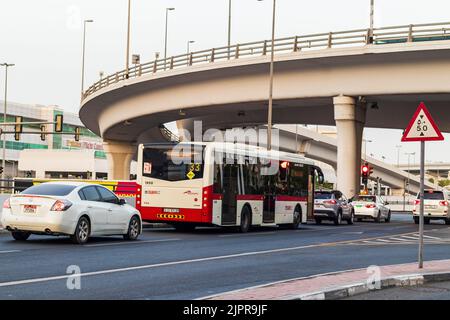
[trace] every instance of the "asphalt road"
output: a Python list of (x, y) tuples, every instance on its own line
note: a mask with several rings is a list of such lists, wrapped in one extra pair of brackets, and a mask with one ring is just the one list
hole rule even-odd
[[(298, 277), (377, 265), (413, 262), (417, 259), (417, 228), (410, 215), (394, 214), (391, 223), (359, 222), (352, 226), (325, 224), (318, 226), (313, 224), (303, 225), (299, 230), (279, 230), (271, 228), (262, 228), (247, 234), (240, 234), (233, 231), (213, 228), (203, 228), (190, 233), (181, 233), (171, 229), (146, 229), (138, 242), (126, 242), (120, 237), (94, 238), (85, 246), (72, 245), (66, 237), (31, 236), (25, 243), (13, 241), (8, 233), (0, 233), (0, 299), (193, 299), (227, 291)], [(425, 259), (450, 259), (450, 228), (441, 223), (434, 223), (425, 226), (426, 234)], [(80, 269), (82, 276), (79, 283), (66, 271), (72, 265)], [(81, 284), (81, 289), (68, 290), (67, 282), (71, 285)]]

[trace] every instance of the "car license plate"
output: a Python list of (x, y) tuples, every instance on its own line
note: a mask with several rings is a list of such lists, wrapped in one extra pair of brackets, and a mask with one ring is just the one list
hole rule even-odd
[(315, 208), (320, 208), (324, 206), (321, 204), (315, 204)]
[(437, 209), (437, 206), (433, 205), (425, 205), (424, 208), (427, 209)]
[(36, 213), (37, 209), (37, 206), (35, 205), (24, 205), (23, 210), (24, 213)]

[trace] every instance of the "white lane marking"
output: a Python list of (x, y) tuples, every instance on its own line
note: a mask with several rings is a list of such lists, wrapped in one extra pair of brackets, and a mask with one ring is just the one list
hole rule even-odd
[(424, 234), (424, 238), (426, 238), (438, 240), (442, 240), (444, 239), (436, 237), (425, 235)]
[(376, 241), (383, 242), (391, 243), (392, 241), (391, 240), (381, 239), (376, 239)]
[(389, 239), (397, 241), (406, 242), (407, 241), (411, 241), (403, 238), (390, 237), (392, 238), (389, 238)]
[(120, 245), (137, 244), (151, 243), (166, 242), (175, 241), (179, 241), (182, 239), (174, 238), (172, 239), (162, 239), (150, 240), (136, 241), (118, 242), (114, 243), (94, 244), (88, 245), (84, 245), (84, 247), (93, 247), (112, 246)]
[[(161, 263), (131, 267), (117, 268), (84, 273), (79, 274), (78, 276), (83, 277), (101, 275), (132, 271), (150, 269), (154, 268), (202, 262), (220, 260), (268, 254), (300, 250), (312, 248), (329, 246), (331, 244), (325, 243), (327, 244), (318, 244), (302, 246), (283, 248), (260, 251), (247, 252), (243, 253), (209, 257), (203, 258), (185, 260)], [(61, 275), (59, 276), (55, 276), (12, 281), (0, 283), (0, 287), (14, 286), (18, 285), (31, 284), (52, 281), (66, 279), (74, 275)]]
[(403, 238), (413, 240), (418, 240), (418, 236), (413, 235), (411, 236), (402, 236)]
[(3, 251), (0, 251), (0, 254), (14, 253), (21, 252), (21, 250), (7, 250)]
[(275, 231), (271, 231), (269, 232), (260, 232), (256, 233), (238, 234), (230, 234), (220, 235), (217, 237), (237, 237), (248, 236), (252, 236), (265, 235), (278, 233)]

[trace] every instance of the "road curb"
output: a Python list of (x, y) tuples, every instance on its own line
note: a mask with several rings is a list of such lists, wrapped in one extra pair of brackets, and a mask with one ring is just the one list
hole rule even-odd
[(375, 291), (397, 287), (409, 287), (421, 285), (428, 283), (446, 281), (450, 281), (450, 272), (444, 272), (440, 273), (414, 274), (395, 276), (382, 279), (380, 284), (378, 287), (370, 285), (364, 282), (355, 283), (337, 288), (294, 296), (287, 297), (285, 300), (335, 300), (355, 296), (373, 291)]

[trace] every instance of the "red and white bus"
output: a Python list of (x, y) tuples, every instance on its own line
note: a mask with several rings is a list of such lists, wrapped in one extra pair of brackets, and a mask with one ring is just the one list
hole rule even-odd
[(138, 166), (137, 183), (141, 186), (137, 193), (136, 206), (144, 221), (155, 223), (168, 223), (181, 230), (187, 230), (203, 225), (209, 226), (238, 227), (241, 232), (246, 232), (252, 226), (268, 226), (285, 225), (295, 228), (313, 217), (314, 195), (314, 186), (316, 179), (323, 181), (323, 172), (313, 162), (297, 155), (278, 151), (268, 151), (263, 148), (241, 144), (211, 142), (211, 143), (186, 143), (140, 144), (138, 151)]

